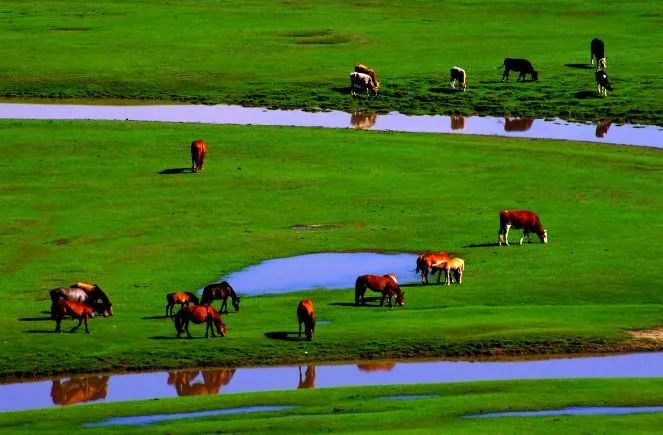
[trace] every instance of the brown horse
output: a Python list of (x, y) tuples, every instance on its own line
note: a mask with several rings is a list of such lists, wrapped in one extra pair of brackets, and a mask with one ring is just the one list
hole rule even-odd
[(402, 307), (404, 304), (404, 295), (397, 283), (394, 275), (363, 275), (356, 278), (355, 289), (355, 305), (365, 304), (364, 294), (367, 288), (383, 294), (382, 295), (380, 306), (384, 306), (385, 299), (388, 299), (390, 308), (392, 305), (392, 297), (396, 296), (397, 303)]
[(197, 296), (190, 292), (174, 292), (166, 295), (167, 302), (166, 309), (166, 317), (172, 317), (175, 304), (180, 304), (182, 309), (186, 305), (188, 306), (191, 302), (195, 305), (199, 305), (199, 300)]
[(96, 284), (91, 284), (83, 282), (76, 282), (69, 287), (72, 288), (78, 288), (84, 290), (89, 296), (93, 302), (100, 300), (105, 305), (109, 306), (109, 315), (112, 316), (113, 314), (112, 308), (112, 304), (109, 298), (105, 292)]
[(57, 405), (67, 405), (103, 399), (107, 396), (109, 376), (105, 375), (100, 376), (92, 375), (93, 376), (74, 377), (65, 381), (58, 379), (52, 381), (51, 396), (53, 403)]
[(439, 263), (450, 259), (449, 254), (445, 252), (441, 252), (435, 253), (429, 251), (419, 256), (416, 261), (416, 268), (415, 272), (421, 274), (422, 284), (429, 284), (428, 277), (431, 268), (433, 264)]
[(221, 299), (222, 303), (220, 307), (219, 312), (223, 314), (228, 314), (227, 305), (227, 300), (230, 296), (235, 311), (239, 311), (240, 297), (235, 292), (231, 285), (227, 281), (223, 281), (220, 283), (215, 283), (207, 285), (203, 290), (201, 301), (203, 305), (209, 304), (216, 299)]
[(112, 315), (112, 306), (107, 298), (103, 299), (99, 302), (99, 297), (80, 288), (69, 287), (71, 288), (61, 288), (53, 289), (49, 291), (50, 298), (52, 302), (51, 307), (51, 317), (55, 319), (56, 306), (59, 300), (62, 299), (68, 300), (74, 302), (80, 302), (100, 308), (98, 312), (105, 317)]
[(52, 305), (52, 315), (56, 322), (56, 327), (55, 332), (61, 332), (60, 324), (64, 316), (70, 316), (74, 319), (79, 319), (79, 324), (69, 331), (73, 332), (80, 327), (84, 321), (86, 333), (89, 333), (87, 318), (93, 317), (94, 310), (103, 313), (108, 309), (99, 303), (90, 304), (86, 302), (78, 302), (60, 298)]
[(304, 299), (299, 302), (297, 309), (297, 314), (299, 329), (299, 334), (298, 338), (301, 338), (302, 330), (302, 322), (305, 328), (305, 333), (307, 340), (311, 341), (313, 337), (315, 330), (315, 324), (316, 318), (313, 304), (310, 299)]
[(197, 139), (191, 143), (190, 152), (191, 150), (192, 168), (192, 172), (197, 172), (203, 170), (204, 159), (205, 159), (207, 152), (207, 144), (201, 139)]
[(197, 305), (195, 306), (186, 306), (179, 310), (175, 317), (175, 325), (178, 339), (183, 331), (186, 330), (187, 335), (190, 339), (192, 337), (189, 331), (189, 323), (192, 322), (196, 324), (206, 323), (206, 332), (205, 337), (209, 338), (209, 331), (211, 331), (214, 338), (215, 334), (212, 325), (214, 323), (218, 333), (223, 338), (226, 334), (225, 324), (223, 323), (219, 314), (214, 308), (209, 305)]

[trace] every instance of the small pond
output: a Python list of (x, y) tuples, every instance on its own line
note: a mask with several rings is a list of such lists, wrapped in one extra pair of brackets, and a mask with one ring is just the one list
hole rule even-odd
[(188, 122), (218, 124), (258, 125), (368, 129), (382, 131), (470, 134), (516, 137), (571, 140), (655, 147), (663, 147), (663, 128), (655, 126), (627, 125), (617, 125), (603, 119), (594, 124), (568, 122), (558, 119), (549, 120), (506, 117), (453, 116), (431, 115), (408, 116), (395, 112), (383, 114), (357, 112), (352, 114), (339, 111), (309, 112), (298, 110), (272, 110), (231, 105), (172, 105), (114, 106), (47, 104), (26, 104), (4, 103), (0, 105), (0, 119), (58, 119), (175, 122)]
[(398, 253), (388, 254), (365, 252), (356, 252), (352, 253), (318, 253), (268, 260), (220, 278), (229, 282), (240, 295), (253, 295), (281, 293), (312, 289), (347, 289), (354, 288), (356, 278), (361, 275), (368, 274), (382, 275), (387, 274), (396, 274), (399, 284), (416, 282), (421, 279), (415, 272), (417, 254)]
[(478, 414), (465, 416), (465, 418), (483, 418), (506, 417), (525, 417), (548, 416), (573, 415), (623, 415), (641, 413), (658, 413), (663, 412), (663, 406), (635, 406), (631, 407), (570, 407), (562, 409), (552, 410), (528, 411), (519, 411), (499, 412)]
[(111, 375), (103, 374), (61, 378), (43, 381), (0, 385), (0, 411), (22, 410), (90, 402), (110, 402), (196, 395), (204, 395), (333, 387), (482, 381), (488, 380), (539, 379), (654, 377), (663, 377), (663, 352), (604, 356), (508, 361), (451, 361), (387, 362), (363, 361), (350, 364), (209, 369), (198, 369)]

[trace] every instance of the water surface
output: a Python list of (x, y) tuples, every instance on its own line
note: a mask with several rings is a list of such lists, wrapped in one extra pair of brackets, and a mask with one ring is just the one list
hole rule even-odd
[(529, 411), (521, 411), (499, 412), (479, 414), (465, 416), (465, 418), (482, 418), (505, 417), (523, 417), (546, 416), (571, 415), (622, 415), (640, 413), (658, 413), (663, 412), (663, 406), (636, 406), (632, 407), (568, 407), (563, 409), (551, 410)]
[(123, 106), (70, 105), (58, 104), (23, 104), (5, 103), (0, 105), (0, 118), (11, 119), (56, 119), (142, 121), (254, 125), (368, 129), (386, 131), (468, 134), (569, 140), (656, 147), (663, 147), (663, 128), (655, 126), (644, 126), (628, 124), (615, 125), (605, 120), (599, 120), (595, 125), (569, 122), (558, 119), (549, 120), (506, 117), (453, 116), (433, 115), (409, 116), (395, 112), (380, 114), (356, 112), (352, 114), (339, 111), (307, 112), (300, 110), (272, 110), (231, 105), (169, 105)]
[[(56, 405), (92, 402), (112, 402), (161, 398), (200, 394), (219, 394), (332, 387), (481, 381), (488, 380), (539, 379), (654, 377), (663, 377), (663, 352), (542, 360), (496, 361), (455, 361), (385, 362), (365, 361), (352, 364), (238, 368), (177, 370), (129, 374), (81, 376), (44, 381), (0, 385), (0, 411), (21, 410), (51, 407)], [(67, 401), (60, 394), (61, 390), (67, 390)]]

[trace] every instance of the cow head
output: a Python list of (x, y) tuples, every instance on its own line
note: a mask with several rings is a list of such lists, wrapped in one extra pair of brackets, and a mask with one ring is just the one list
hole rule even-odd
[(541, 240), (544, 244), (547, 244), (548, 239), (547, 236), (547, 230), (543, 230), (543, 232), (538, 234)]
[(604, 57), (604, 58), (599, 59), (598, 64), (599, 68), (603, 69), (607, 68), (606, 67), (607, 58)]

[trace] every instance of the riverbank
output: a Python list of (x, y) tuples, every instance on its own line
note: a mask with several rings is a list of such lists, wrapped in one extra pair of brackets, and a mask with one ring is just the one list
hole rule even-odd
[[(3, 213), (0, 275), (5, 309), (0, 320), (0, 346), (12, 358), (0, 361), (0, 378), (209, 366), (237, 366), (422, 356), (440, 357), (660, 350), (659, 341), (632, 338), (626, 331), (650, 329), (660, 324), (661, 299), (657, 249), (661, 215), (661, 152), (656, 149), (555, 141), (274, 127), (61, 121), (0, 121), (1, 201), (12, 206)], [(224, 316), (229, 336), (211, 340), (176, 340), (172, 321), (164, 317), (166, 293), (178, 290), (194, 291), (230, 273), (267, 259), (319, 252), (422, 252), (430, 249), (453, 252), (467, 261), (462, 285), (405, 286), (406, 307), (355, 307), (353, 289), (242, 297), (241, 311)], [(112, 297), (115, 316), (90, 321), (90, 333), (54, 334), (48, 290), (78, 281), (97, 282)], [(549, 233), (549, 242), (496, 247), (497, 211), (510, 207), (536, 210)], [(291, 340), (297, 330), (295, 309), (300, 298), (314, 299), (320, 323), (313, 343)], [(205, 137), (210, 149), (203, 173), (190, 174), (189, 143), (196, 137)], [(300, 226), (322, 225), (319, 230), (301, 231)], [(202, 327), (192, 326), (193, 336), (202, 337)], [(623, 269), (623, 259), (629, 258), (631, 267)], [(276, 274), (262, 277), (266, 280), (279, 280)]]
[[(498, 116), (504, 115), (586, 121), (605, 119), (615, 122), (663, 126), (661, 100), (663, 81), (645, 59), (660, 59), (662, 33), (658, 15), (649, 13), (650, 3), (638, 1), (613, 5), (608, 12), (598, 0), (581, 3), (545, 1), (529, 7), (513, 1), (498, 1), (487, 4), (463, 0), (449, 4), (394, 1), (379, 4), (351, 3), (334, 0), (312, 4), (223, 2), (204, 0), (194, 4), (163, 4), (157, 1), (120, 4), (78, 1), (75, 14), (58, 2), (42, 2), (38, 5), (9, 2), (3, 15), (7, 24), (0, 29), (0, 42), (8, 49), (0, 73), (0, 97), (36, 99), (156, 101), (201, 104), (228, 104), (287, 109), (359, 111), (387, 113)], [(349, 94), (349, 74), (357, 61), (375, 68), (383, 86), (378, 98), (352, 98)], [(597, 36), (605, 40), (609, 78), (614, 88), (605, 99), (597, 96), (593, 67), (589, 63), (589, 41)], [(528, 58), (539, 72), (540, 81), (517, 83), (513, 74), (510, 83), (502, 83), (502, 70), (497, 68), (506, 57)], [(456, 92), (449, 88), (449, 69), (456, 64), (468, 72), (468, 91)], [(601, 21), (601, 34), (594, 32), (596, 22)]]

